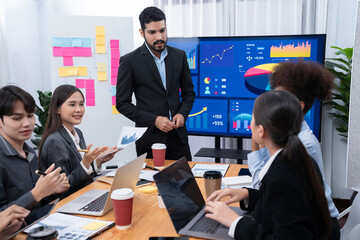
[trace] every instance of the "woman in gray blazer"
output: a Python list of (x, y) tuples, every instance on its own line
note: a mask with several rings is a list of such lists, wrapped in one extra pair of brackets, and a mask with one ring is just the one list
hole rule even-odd
[[(56, 167), (60, 166), (62, 170), (68, 177), (70, 185), (69, 189), (63, 196), (65, 197), (87, 185), (93, 181), (93, 177), (101, 172), (101, 165), (113, 158), (115, 153), (106, 155), (102, 154), (109, 147), (98, 147), (90, 151), (92, 144), (86, 145), (82, 132), (74, 126), (81, 123), (85, 111), (84, 102), (84, 97), (81, 91), (76, 87), (72, 85), (61, 85), (55, 89), (50, 104), (49, 113), (40, 148), (39, 155), (39, 164), (41, 168), (46, 168), (55, 162)], [(79, 152), (78, 149), (87, 149), (88, 153)]]

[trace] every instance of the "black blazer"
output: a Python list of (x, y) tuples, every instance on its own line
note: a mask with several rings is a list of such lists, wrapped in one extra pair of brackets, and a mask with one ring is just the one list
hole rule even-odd
[[(144, 147), (150, 148), (152, 142), (165, 142), (166, 134), (155, 127), (155, 121), (158, 116), (162, 116), (169, 117), (169, 109), (173, 117), (178, 113), (182, 114), (186, 120), (192, 108), (195, 95), (190, 71), (188, 65), (186, 55), (184, 51), (168, 46), (166, 46), (168, 53), (165, 59), (166, 77), (166, 91), (163, 85), (160, 75), (153, 57), (144, 43), (142, 46), (132, 52), (121, 57), (118, 75), (116, 93), (116, 106), (119, 112), (136, 123), (136, 126), (149, 128), (147, 133), (139, 140)], [(186, 126), (176, 129), (176, 131), (182, 143), (186, 144), (188, 141)], [(136, 106), (132, 102), (132, 93), (134, 92), (136, 99)], [(181, 102), (180, 99), (180, 94), (179, 90), (181, 87)]]
[[(42, 148), (41, 155), (41, 163), (46, 169), (53, 163), (55, 163), (55, 168), (61, 167), (62, 171), (66, 174), (69, 180), (70, 188), (62, 195), (65, 197), (71, 194), (92, 182), (93, 180), (93, 176), (89, 176), (85, 171), (79, 162), (83, 159), (82, 158), (75, 145), (75, 144), (64, 127), (62, 125), (58, 130), (49, 136), (45, 141)], [(86, 147), (85, 141), (82, 133), (79, 129), (75, 128), (76, 131), (80, 139), (80, 144), (79, 144), (82, 149), (85, 149)]]
[(275, 159), (263, 179), (259, 190), (249, 189), (249, 203), (248, 208), (245, 208), (243, 200), (239, 203), (244, 210), (253, 211), (253, 217), (245, 217), (240, 220), (236, 226), (235, 235), (235, 239), (280, 239), (305, 240), (316, 239), (317, 234), (316, 225), (312, 211), (307, 199), (304, 186), (295, 169), (290, 163), (282, 160), (281, 152)]

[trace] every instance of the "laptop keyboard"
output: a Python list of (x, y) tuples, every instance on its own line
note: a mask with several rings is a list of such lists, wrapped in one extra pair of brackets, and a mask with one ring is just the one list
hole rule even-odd
[(192, 231), (207, 233), (211, 233), (212, 234), (216, 232), (221, 225), (221, 224), (214, 220), (206, 217), (205, 216), (205, 215), (197, 221), (190, 229)]
[(103, 210), (108, 196), (109, 194), (109, 192), (107, 192), (95, 199), (91, 202), (85, 206), (79, 209), (79, 211), (95, 212), (99, 212)]

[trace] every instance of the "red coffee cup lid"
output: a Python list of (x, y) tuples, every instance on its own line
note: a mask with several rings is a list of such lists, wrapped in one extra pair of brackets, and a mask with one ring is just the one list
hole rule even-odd
[(134, 195), (134, 193), (132, 189), (128, 188), (122, 188), (114, 190), (111, 194), (111, 198), (115, 200), (124, 200), (132, 198)]

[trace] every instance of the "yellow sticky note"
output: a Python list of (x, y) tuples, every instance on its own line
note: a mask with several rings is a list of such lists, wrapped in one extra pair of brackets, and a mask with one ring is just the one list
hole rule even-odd
[(112, 105), (112, 114), (119, 114), (118, 110), (117, 110), (115, 105)]
[(100, 45), (105, 45), (105, 36), (96, 36), (96, 44), (98, 45), (102, 44)]
[(64, 67), (59, 67), (59, 76), (62, 77), (68, 76), (68, 69)]
[(98, 81), (106, 81), (107, 79), (106, 72), (101, 72), (99, 71), (97, 75), (98, 77)]
[(101, 222), (94, 221), (82, 227), (83, 229), (90, 230), (96, 230), (104, 226), (105, 225), (107, 224), (103, 222)]
[(78, 75), (81, 76), (87, 76), (87, 67), (78, 67)]
[(76, 67), (68, 67), (68, 75), (71, 76), (77, 76), (78, 74), (78, 68)]
[(96, 53), (106, 53), (105, 49), (105, 45), (97, 44), (96, 47)]
[(145, 186), (138, 189), (139, 192), (147, 193), (151, 193), (157, 191), (157, 188), (154, 186)]
[(96, 34), (94, 35), (99, 36), (104, 36), (105, 34), (105, 30), (104, 26), (96, 26)]
[(102, 63), (97, 63), (97, 71), (104, 72), (106, 72), (106, 63), (100, 62)]

